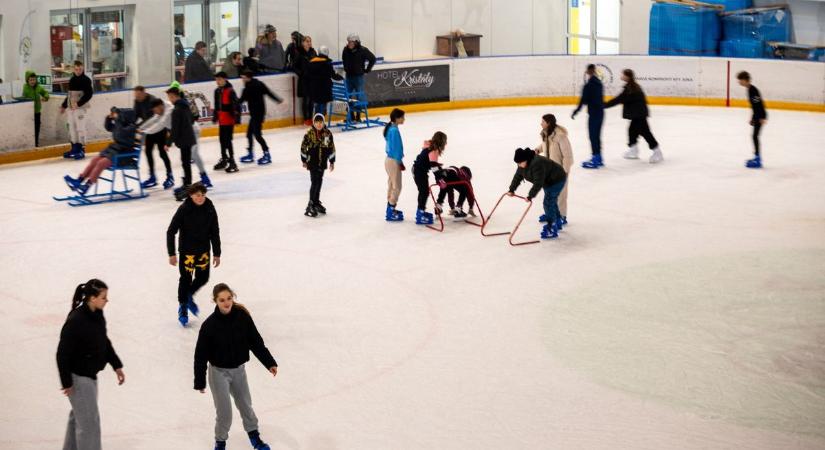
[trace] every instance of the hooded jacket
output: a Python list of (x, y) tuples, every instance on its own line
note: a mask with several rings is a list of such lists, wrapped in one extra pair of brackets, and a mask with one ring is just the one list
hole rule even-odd
[(217, 306), (213, 312), (203, 323), (199, 332), (194, 355), (194, 388), (198, 390), (205, 389), (206, 381), (207, 362), (216, 368), (236, 368), (249, 361), (250, 350), (267, 369), (277, 367), (277, 363), (266, 346), (249, 313), (234, 305), (228, 314), (222, 314)]
[(566, 129), (560, 125), (556, 125), (555, 129), (549, 135), (544, 131), (541, 132), (541, 144), (534, 150), (537, 154), (548, 158), (561, 165), (568, 175), (573, 164), (573, 158), (572, 149), (568, 137), (568, 133)]
[(167, 230), (167, 250), (169, 256), (175, 256), (175, 235), (179, 233), (178, 251), (182, 254), (196, 254), (209, 252), (210, 245), (215, 257), (221, 257), (221, 245), (219, 224), (217, 212), (211, 200), (207, 198), (202, 206), (197, 206), (190, 198), (186, 198), (173, 217)]
[(124, 108), (116, 110), (118, 115), (116, 119), (111, 118), (107, 116), (104, 123), (105, 129), (112, 133), (113, 143), (107, 148), (120, 152), (134, 151), (135, 147), (139, 145), (136, 141), (136, 135), (137, 127), (136, 123), (137, 117), (133, 109)]
[(36, 82), (35, 86), (33, 87), (28, 84), (28, 79), (33, 76), (36, 77), (35, 71), (27, 71), (25, 74), (25, 79), (26, 81), (23, 87), (22, 98), (32, 100), (34, 104), (35, 113), (41, 113), (42, 107), (41, 97), (45, 100), (49, 100), (49, 94), (43, 86)]
[(603, 84), (597, 76), (591, 76), (587, 82), (583, 87), (579, 103), (573, 113), (574, 115), (578, 113), (584, 105), (587, 105), (589, 115), (599, 115), (604, 113), (604, 106), (603, 97), (604, 95)]
[(85, 303), (70, 312), (62, 328), (56, 355), (57, 364), (62, 387), (69, 388), (73, 386), (72, 374), (83, 376), (95, 379), (98, 372), (104, 369), (106, 364), (110, 364), (114, 370), (124, 367), (107, 336), (106, 323), (102, 310), (93, 311)]
[(328, 56), (323, 55), (319, 55), (310, 59), (305, 68), (304, 73), (305, 82), (304, 86), (306, 93), (313, 103), (327, 103), (332, 101), (332, 92), (333, 80), (343, 80), (343, 78), (335, 72), (331, 61)]
[(528, 194), (529, 199), (534, 198), (543, 187), (549, 186), (566, 180), (567, 176), (562, 166), (543, 156), (537, 155), (533, 155), (526, 168), (518, 167), (510, 186), (509, 191), (514, 193), (523, 180), (534, 183)]

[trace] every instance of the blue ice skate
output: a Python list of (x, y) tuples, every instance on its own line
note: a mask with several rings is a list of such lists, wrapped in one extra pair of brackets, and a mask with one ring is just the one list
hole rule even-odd
[(152, 174), (150, 177), (141, 183), (141, 186), (145, 189), (154, 187), (158, 185), (156, 177)]
[(749, 168), (762, 168), (761, 157), (756, 155), (753, 159), (746, 161), (746, 167)]
[(270, 450), (270, 446), (261, 439), (260, 434), (256, 429), (252, 431), (248, 432), (249, 439), (252, 446), (255, 450)]
[(186, 305), (187, 309), (194, 315), (198, 317), (199, 309), (197, 305), (194, 301), (194, 297), (190, 294)]
[(187, 326), (188, 322), (188, 316), (186, 308), (186, 305), (181, 305), (179, 306), (178, 315), (178, 319), (181, 325), (185, 327)]
[(241, 163), (251, 163), (255, 162), (254, 153), (252, 149), (248, 149), (248, 151), (247, 155), (243, 156), (239, 159)]
[(213, 186), (211, 180), (205, 172), (201, 172), (203, 173), (200, 173), (200, 179), (202, 184), (207, 188), (212, 188)]
[(260, 165), (267, 165), (272, 163), (270, 152), (266, 150), (263, 153), (262, 157), (257, 160), (257, 164)]
[(433, 225), (434, 220), (432, 215), (422, 210), (417, 210), (416, 215), (416, 225)]
[(166, 178), (163, 183), (163, 190), (167, 190), (173, 187), (174, 185), (174, 178), (172, 174), (170, 173), (171, 174), (167, 174)]
[(226, 448), (226, 442), (224, 441), (216, 441), (215, 444), (214, 450), (225, 450)]
[(76, 191), (82, 184), (82, 180), (79, 178), (72, 178), (71, 176), (67, 175), (65, 177), (64, 175), (64, 180), (69, 188), (74, 191)]
[(588, 169), (597, 169), (604, 166), (603, 160), (601, 155), (593, 155), (591, 160), (583, 162), (581, 167)]
[(386, 221), (395, 222), (404, 221), (403, 212), (397, 210), (389, 204), (387, 204), (386, 213)]
[(558, 228), (555, 224), (549, 225), (544, 225), (540, 234), (541, 239), (553, 239), (558, 238)]

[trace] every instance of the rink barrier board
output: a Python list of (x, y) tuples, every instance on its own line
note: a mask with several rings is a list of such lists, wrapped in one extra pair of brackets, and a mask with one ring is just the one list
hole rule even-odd
[[(579, 97), (516, 97), (514, 98), (459, 100), (447, 102), (400, 105), (408, 113), (483, 108), (558, 105), (576, 105)], [(0, 165), (60, 157), (71, 148), (69, 144), (62, 144), (43, 148), (22, 150), (0, 153)], [(727, 107), (727, 100), (723, 98), (714, 99), (683, 97), (648, 97), (648, 102), (653, 105), (688, 106)], [(825, 113), (825, 105), (775, 101), (769, 101), (768, 109)], [(295, 118), (266, 120), (263, 125), (263, 129), (274, 129), (303, 125), (295, 123)], [(112, 141), (101, 140), (87, 143), (87, 153), (97, 153), (106, 148)], [(201, 137), (217, 137), (219, 129), (215, 127), (202, 127)], [(388, 115), (394, 107), (371, 108), (372, 116)], [(748, 100), (730, 99), (730, 107), (749, 108)], [(235, 136), (245, 136), (247, 124), (236, 125)]]

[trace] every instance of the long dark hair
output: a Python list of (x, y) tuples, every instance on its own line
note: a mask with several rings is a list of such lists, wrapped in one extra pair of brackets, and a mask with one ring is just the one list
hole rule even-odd
[(247, 308), (243, 305), (235, 301), (236, 295), (234, 291), (225, 283), (219, 283), (214, 286), (213, 291), (213, 302), (217, 302), (217, 298), (220, 293), (227, 291), (230, 293), (233, 299), (233, 309), (236, 308), (244, 312), (249, 316), (250, 314)]
[(430, 141), (430, 150), (437, 150), (441, 154), (442, 154), (446, 145), (447, 141), (447, 135), (440, 131), (436, 131)]
[(391, 125), (396, 123), (397, 120), (405, 116), (405, 111), (398, 108), (394, 108), (390, 114), (390, 121), (385, 127), (383, 131), (383, 135), (385, 138)]
[(70, 312), (86, 302), (92, 297), (97, 296), (104, 290), (108, 289), (108, 286), (102, 281), (98, 279), (90, 279), (90, 280), (77, 286), (72, 300), (72, 304)]
[(628, 79), (626, 86), (629, 92), (633, 93), (637, 93), (642, 91), (641, 87), (637, 82), (635, 78), (635, 73), (630, 69), (623, 69), (623, 73)]
[(556, 117), (552, 114), (546, 114), (541, 117), (549, 125), (547, 130), (542, 130), (541, 136), (545, 137), (550, 136), (555, 131), (557, 124)]

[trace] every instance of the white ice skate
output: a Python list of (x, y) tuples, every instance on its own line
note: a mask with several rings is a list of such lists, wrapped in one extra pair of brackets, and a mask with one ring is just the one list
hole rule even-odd
[(652, 164), (658, 163), (663, 161), (663, 155), (659, 147), (657, 147), (652, 150), (653, 152), (649, 160), (649, 163)]
[(639, 159), (638, 147), (634, 144), (634, 145), (630, 146), (627, 151), (622, 155), (626, 159)]

